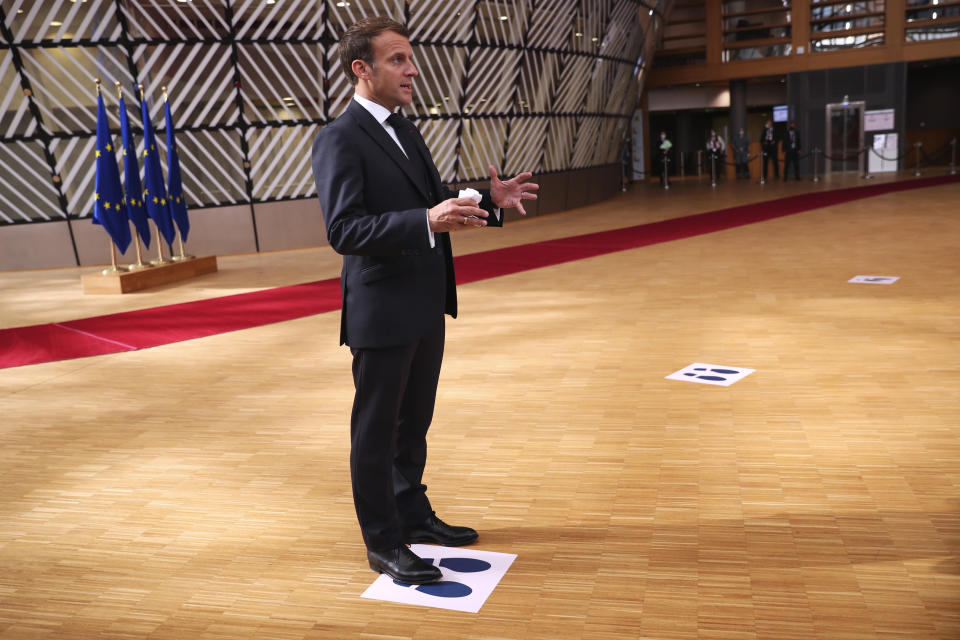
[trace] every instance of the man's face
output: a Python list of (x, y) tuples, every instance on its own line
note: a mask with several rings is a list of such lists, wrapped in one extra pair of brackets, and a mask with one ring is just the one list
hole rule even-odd
[(412, 91), (412, 81), (419, 73), (413, 62), (413, 53), (408, 39), (392, 31), (386, 31), (371, 39), (374, 57), (374, 65), (369, 69), (367, 77), (361, 79), (370, 95), (366, 96), (392, 111), (401, 106), (410, 104), (413, 98)]

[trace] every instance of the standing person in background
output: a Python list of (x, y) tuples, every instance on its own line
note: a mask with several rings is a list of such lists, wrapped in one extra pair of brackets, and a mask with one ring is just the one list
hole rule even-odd
[(767, 163), (772, 162), (774, 177), (779, 179), (779, 171), (777, 142), (771, 120), (767, 120), (761, 138), (761, 143), (763, 155), (762, 176), (765, 182), (769, 179), (769, 174), (767, 170)]
[(740, 127), (733, 141), (735, 164), (736, 162), (736, 179), (744, 178), (749, 179), (750, 177), (748, 162), (749, 162), (750, 139), (745, 135), (745, 130)]
[(707, 153), (710, 160), (712, 175), (715, 179), (719, 179), (723, 168), (723, 163), (725, 156), (725, 144), (722, 138), (717, 134), (715, 130), (711, 129), (709, 138), (706, 144)]
[(662, 187), (669, 188), (669, 177), (668, 177), (670, 165), (672, 161), (672, 142), (669, 140), (665, 131), (661, 131), (658, 147), (658, 164), (660, 171), (660, 182)]
[(364, 18), (346, 30), (339, 43), (340, 64), (356, 92), (343, 114), (319, 131), (313, 144), (312, 167), (328, 238), (333, 249), (343, 255), (341, 329), (340, 341), (351, 348), (355, 394), (351, 418), (350, 466), (354, 502), (371, 569), (405, 583), (429, 583), (441, 579), (441, 570), (414, 554), (406, 545), (418, 542), (460, 547), (479, 537), (473, 528), (447, 525), (433, 511), (422, 480), (427, 456), (426, 434), (432, 420), (445, 341), (445, 314), (457, 317), (457, 298), (450, 232), (502, 225), (501, 208), (516, 207), (523, 215), (522, 199), (535, 199), (536, 184), (523, 182), (532, 175), (526, 172), (502, 182), (491, 165), (489, 190), (460, 198), (444, 186), (429, 151), (415, 125), (400, 114), (398, 109), (413, 102), (413, 80), (419, 75), (406, 27), (386, 17)]
[(796, 122), (790, 121), (788, 131), (783, 141), (784, 153), (784, 181), (788, 180), (789, 168), (792, 164), (794, 171), (795, 179), (800, 181), (798, 161), (801, 150), (801, 142), (799, 134), (796, 129)]

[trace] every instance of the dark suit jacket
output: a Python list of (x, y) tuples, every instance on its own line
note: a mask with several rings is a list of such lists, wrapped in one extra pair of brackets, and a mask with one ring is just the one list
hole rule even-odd
[(767, 136), (768, 130), (765, 126), (761, 135), (761, 143), (764, 150), (769, 154), (776, 153), (777, 149), (778, 139), (772, 128), (770, 128), (771, 138), (768, 143)]
[(800, 136), (798, 130), (794, 130), (794, 139), (793, 141), (794, 145), (791, 149), (790, 131), (788, 130), (784, 135), (782, 142), (783, 149), (785, 153), (798, 152), (802, 149)]
[[(409, 160), (373, 116), (353, 99), (342, 115), (319, 131), (312, 146), (312, 167), (330, 245), (344, 257), (341, 281), (343, 295), (340, 342), (354, 348), (378, 348), (412, 343), (439, 325), (445, 312), (456, 318), (457, 308), (455, 277), (449, 233), (436, 233), (436, 247), (431, 249), (425, 210), (455, 195), (445, 187), (418, 130), (411, 124), (419, 153), (426, 162), (426, 171), (412, 152)], [(497, 225), (488, 191), (479, 205), (490, 213), (487, 224)]]

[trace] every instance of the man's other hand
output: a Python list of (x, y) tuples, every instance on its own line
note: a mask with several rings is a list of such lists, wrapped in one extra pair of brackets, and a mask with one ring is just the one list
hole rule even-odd
[(500, 181), (496, 169), (490, 164), (490, 186), (491, 198), (496, 205), (501, 208), (516, 208), (523, 215), (527, 215), (522, 205), (522, 200), (537, 200), (537, 195), (533, 192), (539, 190), (539, 185), (535, 183), (523, 182), (532, 177), (532, 173), (524, 172), (507, 181)]

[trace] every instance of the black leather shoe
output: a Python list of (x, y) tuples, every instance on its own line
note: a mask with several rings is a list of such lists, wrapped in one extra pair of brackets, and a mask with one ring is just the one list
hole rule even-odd
[(409, 584), (424, 584), (439, 581), (442, 576), (440, 569), (423, 560), (411, 551), (408, 547), (402, 545), (386, 551), (367, 551), (368, 561), (372, 570), (385, 574), (398, 581)]
[(425, 522), (417, 526), (405, 528), (402, 532), (404, 542), (409, 544), (416, 543), (432, 543), (444, 546), (461, 546), (469, 544), (477, 540), (478, 534), (473, 528), (447, 525), (433, 513)]

